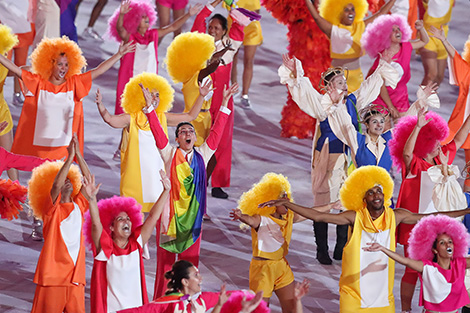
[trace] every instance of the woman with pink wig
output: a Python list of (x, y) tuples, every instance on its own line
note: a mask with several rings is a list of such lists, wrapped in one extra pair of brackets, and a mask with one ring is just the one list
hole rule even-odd
[(381, 16), (368, 25), (361, 39), (361, 43), (367, 54), (375, 61), (369, 72), (368, 76), (372, 74), (379, 64), (380, 56), (392, 59), (392, 64), (398, 71), (401, 77), (395, 89), (384, 85), (381, 89), (380, 95), (373, 103), (388, 110), (394, 119), (399, 118), (402, 113), (407, 111), (410, 106), (408, 95), (407, 84), (410, 79), (410, 60), (412, 51), (423, 47), (429, 40), (427, 33), (423, 26), (423, 21), (416, 21), (415, 26), (421, 36), (419, 40), (410, 42), (412, 31), (406, 20), (403, 16), (396, 14)]
[(424, 306), (423, 312), (455, 312), (464, 305), (470, 303), (470, 299), (464, 283), (466, 269), (470, 267), (470, 258), (466, 258), (467, 252), (470, 245), (470, 237), (464, 225), (456, 220), (445, 215), (431, 215), (420, 220), (413, 229), (409, 240), (408, 257), (404, 257), (393, 251), (384, 247), (375, 241), (362, 249), (369, 252), (381, 251), (394, 260), (418, 272), (421, 283), (420, 298), (419, 306)]
[[(440, 142), (446, 138), (448, 133), (448, 126), (444, 119), (434, 112), (429, 112), (425, 115), (424, 109), (420, 109), (417, 116), (404, 116), (395, 127), (392, 139), (389, 143), (390, 153), (395, 166), (402, 169), (402, 182), (397, 203), (397, 207), (405, 208), (414, 213), (426, 213), (435, 212), (432, 199), (433, 183), (427, 171), (431, 166), (441, 164), (437, 154), (441, 151), (444, 155), (448, 155), (448, 164), (452, 163), (458, 150), (464, 142), (470, 130), (470, 119), (468, 118), (450, 143), (441, 147)], [(411, 307), (411, 302), (418, 276), (416, 271), (407, 268), (401, 282), (401, 295), (402, 311), (409, 311)], [(408, 241), (413, 225), (399, 224), (397, 231), (398, 243), (405, 246), (405, 256), (407, 256)]]
[(141, 206), (132, 198), (121, 197), (117, 196), (97, 202), (96, 198), (100, 185), (95, 185), (94, 176), (85, 179), (84, 184), (85, 190), (90, 197), (89, 202), (90, 211), (85, 214), (84, 232), (87, 244), (92, 247), (94, 258), (91, 287), (91, 313), (113, 312), (142, 305), (148, 303), (148, 298), (146, 288), (143, 258), (149, 258), (147, 244), (166, 203), (171, 187), (171, 182), (162, 169), (160, 173), (164, 190), (151, 209), (147, 218), (142, 224)]
[(167, 34), (180, 28), (190, 16), (196, 15), (201, 8), (200, 4), (190, 7), (187, 13), (169, 25), (162, 28), (151, 28), (155, 23), (157, 19), (156, 11), (148, 1), (140, 0), (124, 0), (119, 8), (114, 13), (109, 20), (108, 31), (109, 36), (118, 42), (122, 42), (126, 43), (130, 41), (136, 44), (135, 52), (127, 55), (121, 60), (121, 65), (119, 69), (116, 96), (115, 115), (124, 113), (121, 107), (121, 96), (125, 86), (130, 78), (143, 72), (158, 73), (158, 40)]

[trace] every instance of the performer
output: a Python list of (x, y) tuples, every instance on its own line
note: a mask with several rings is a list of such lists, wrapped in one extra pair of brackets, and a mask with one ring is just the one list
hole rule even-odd
[[(224, 91), (224, 99), (219, 113), (207, 139), (199, 148), (194, 148), (196, 140), (195, 128), (188, 122), (181, 122), (176, 129), (175, 134), (178, 147), (172, 147), (154, 111), (150, 92), (142, 87), (147, 105), (144, 109), (150, 124), (151, 129), (157, 145), (172, 183), (172, 192), (170, 200), (170, 210), (157, 228), (157, 265), (154, 300), (164, 293), (164, 285), (163, 274), (170, 269), (176, 258), (188, 260), (194, 264), (198, 264), (202, 226), (202, 218), (206, 208), (206, 194), (207, 182), (205, 174), (207, 163), (217, 148), (222, 136), (223, 128), (230, 112), (227, 108), (228, 99), (236, 92), (238, 85), (234, 85)], [(192, 188), (183, 188), (183, 184)], [(178, 214), (174, 213), (178, 208)]]
[[(283, 64), (279, 69), (278, 73), (281, 79), (281, 83), (287, 85), (293, 99), (303, 111), (317, 120), (315, 136), (313, 143), (314, 150), (312, 157), (312, 189), (315, 205), (322, 205), (338, 202), (338, 193), (346, 175), (347, 161), (347, 146), (335, 136), (340, 133), (344, 120), (351, 120), (354, 126), (358, 129), (356, 108), (360, 110), (378, 96), (385, 79), (387, 85), (393, 86), (398, 80), (398, 74), (387, 62), (382, 61), (376, 72), (367, 79), (356, 92), (348, 95), (348, 85), (342, 68), (331, 68), (322, 75), (322, 82), (328, 92), (324, 95), (319, 94), (313, 87), (309, 79), (303, 76), (303, 71), (301, 61), (283, 55)], [(327, 224), (314, 222), (314, 228), (317, 246), (317, 258), (321, 264), (333, 264), (328, 254), (327, 233)], [(347, 239), (347, 228), (340, 226), (337, 230), (337, 241), (333, 258), (341, 260), (343, 247)]]
[(37, 47), (44, 38), (56, 38), (60, 37), (60, 8), (58, 2), (54, 0), (29, 0), (28, 19), (30, 22), (35, 24), (35, 34), (33, 44), (33, 49), (36, 49)]
[[(419, 50), (422, 60), (424, 71), (424, 76), (421, 85), (426, 85), (431, 81), (440, 84), (444, 78), (444, 74), (446, 66), (446, 60), (448, 55), (444, 46), (441, 41), (431, 36), (430, 40), (424, 47)], [(429, 33), (432, 27), (443, 30), (446, 37), (448, 32), (448, 24), (451, 19), (452, 9), (454, 5), (454, 0), (432, 1), (434, 0), (424, 0), (422, 1), (425, 11), (423, 18), (424, 26)]]
[(366, 0), (330, 0), (321, 1), (318, 12), (311, 0), (305, 0), (308, 9), (319, 28), (330, 38), (331, 66), (347, 68), (350, 72), (347, 78), (348, 88), (348, 92), (353, 92), (359, 88), (363, 80), (363, 75), (359, 63), (359, 59), (362, 55), (361, 45), (360, 40), (366, 26), (371, 23), (379, 16), (388, 13), (394, 4), (395, 0), (388, 1), (374, 14), (364, 19), (368, 9), (368, 4)]
[[(404, 117), (395, 127), (393, 139), (389, 143), (390, 151), (394, 165), (401, 169), (402, 175), (402, 182), (398, 197), (397, 206), (406, 208), (415, 213), (421, 213), (436, 212), (432, 200), (432, 192), (434, 184), (426, 171), (435, 164), (441, 164), (438, 157), (439, 151), (448, 156), (448, 164), (452, 164), (457, 150), (462, 146), (470, 130), (470, 118), (467, 119), (451, 142), (441, 147), (440, 142), (446, 138), (448, 133), (448, 125), (440, 116), (433, 112), (424, 113), (424, 109), (420, 109), (417, 117), (411, 116)], [(401, 295), (402, 311), (409, 311), (416, 282), (418, 277), (417, 272), (407, 268), (401, 282)], [(400, 225), (397, 233), (398, 243), (404, 245), (405, 256), (407, 257), (409, 234), (414, 226), (408, 225)]]
[(81, 183), (81, 176), (77, 166), (71, 164), (75, 157), (84, 176), (91, 180), (91, 174), (85, 161), (79, 151), (78, 139), (74, 135), (67, 149), (68, 155), (66, 161), (47, 162), (35, 169), (29, 182), (28, 191), (29, 202), (35, 216), (44, 221), (44, 234), (45, 242), (40, 254), (34, 280), (37, 285), (31, 312), (44, 312), (59, 313), (64, 311), (69, 312), (85, 312), (85, 251), (82, 227), (83, 215), (88, 208), (88, 197)]
[[(157, 8), (159, 19), (160, 19), (159, 24), (160, 28), (163, 28), (170, 24), (171, 17), (170, 13), (172, 10), (173, 21), (175, 21), (181, 17), (185, 14), (186, 7), (188, 4), (189, 0), (155, 0)], [(174, 38), (181, 34), (181, 29), (184, 23), (177, 28), (178, 29), (173, 30)], [(159, 42), (163, 39), (160, 37)]]
[[(135, 48), (130, 44), (121, 45), (118, 52), (95, 68), (84, 73), (80, 74), (86, 62), (78, 45), (65, 37), (52, 39), (44, 39), (31, 56), (33, 72), (21, 69), (1, 54), (0, 63), (22, 80), (26, 88), (25, 92), (26, 98), (19, 121), (12, 149), (14, 153), (53, 159), (60, 159), (67, 155), (66, 148), (74, 132), (78, 137), (80, 151), (83, 151), (84, 125), (82, 99), (88, 94), (93, 80), (105, 72), (124, 55)], [(54, 123), (49, 122), (54, 119)]]
[(119, 69), (116, 93), (116, 98), (115, 115), (124, 113), (121, 106), (121, 96), (126, 84), (133, 76), (146, 72), (154, 73), (158, 74), (158, 48), (159, 38), (163, 38), (163, 36), (180, 28), (188, 18), (198, 13), (201, 8), (200, 4), (190, 7), (188, 12), (171, 24), (160, 28), (152, 28), (156, 21), (157, 17), (155, 10), (150, 3), (144, 1), (124, 0), (119, 7), (110, 18), (108, 26), (108, 33), (110, 37), (118, 42), (123, 43), (133, 42), (137, 44), (134, 52), (128, 54), (121, 59), (121, 64)]
[[(391, 209), (390, 206), (393, 193), (393, 180), (385, 169), (375, 166), (363, 166), (352, 172), (341, 188), (341, 202), (347, 210), (339, 214), (323, 213), (330, 206), (308, 208), (298, 205), (284, 199), (269, 201), (259, 206), (283, 206), (307, 218), (318, 221), (352, 226), (350, 237), (343, 253), (342, 272), (340, 279), (340, 312), (344, 313), (355, 312), (394, 313), (395, 309), (393, 293), (394, 273), (394, 262), (384, 255), (377, 254), (373, 255), (362, 250), (363, 242), (375, 241), (394, 251), (395, 247), (395, 227), (401, 223), (410, 224), (416, 223), (427, 214), (412, 213), (404, 209)], [(469, 213), (470, 209), (439, 213), (452, 217), (458, 217)]]
[[(192, 27), (191, 31), (196, 31), (213, 36), (216, 47), (216, 51), (220, 51), (229, 44), (232, 49), (223, 55), (221, 64), (217, 67), (216, 71), (211, 74), (214, 88), (214, 92), (209, 110), (213, 124), (222, 102), (224, 86), (229, 86), (234, 54), (237, 52), (242, 43), (244, 35), (243, 32), (244, 26), (235, 19), (227, 36), (228, 27), (226, 18), (219, 14), (213, 15), (209, 20), (208, 27), (205, 23), (216, 6), (222, 2), (222, 0), (216, 0), (211, 3), (206, 5), (197, 16)], [(208, 180), (211, 176), (212, 196), (218, 198), (226, 199), (229, 195), (221, 188), (230, 186), (230, 179), (232, 155), (232, 145), (234, 118), (232, 113), (229, 118), (225, 127), (223, 136), (224, 140), (220, 143), (216, 152), (209, 162), (207, 170), (207, 174)], [(233, 112), (233, 98), (229, 99), (228, 108)]]
[(410, 105), (407, 86), (411, 76), (410, 71), (410, 62), (412, 51), (424, 47), (429, 40), (428, 34), (424, 28), (422, 21), (417, 21), (415, 26), (421, 36), (419, 40), (410, 41), (412, 33), (412, 31), (406, 20), (403, 16), (397, 14), (393, 14), (379, 17), (367, 27), (362, 37), (361, 42), (362, 46), (368, 55), (375, 61), (370, 70), (368, 76), (374, 72), (378, 65), (380, 60), (380, 55), (384, 55), (392, 59), (392, 65), (397, 69), (400, 74), (400, 79), (395, 89), (386, 86), (382, 86), (380, 96), (372, 102), (389, 111), (392, 118), (397, 119), (403, 115), (408, 109)]
[(97, 203), (96, 196), (100, 186), (96, 186), (93, 178), (84, 180), (84, 186), (89, 196), (90, 211), (86, 213), (85, 218), (84, 231), (87, 242), (91, 246), (95, 257), (93, 265), (91, 288), (91, 312), (114, 312), (119, 310), (141, 306), (148, 302), (143, 258), (149, 259), (147, 244), (166, 203), (171, 187), (170, 181), (163, 170), (160, 170), (161, 181), (164, 190), (153, 206), (144, 222), (142, 223), (141, 207), (133, 198), (116, 197), (101, 200)]
[(417, 223), (410, 236), (409, 251), (410, 258), (404, 257), (376, 242), (368, 243), (369, 247), (364, 247), (364, 251), (381, 251), (394, 260), (418, 272), (421, 284), (419, 305), (424, 307), (424, 312), (455, 312), (463, 306), (470, 303), (470, 299), (464, 283), (466, 269), (470, 267), (470, 259), (466, 258), (470, 240), (467, 230), (463, 224), (449, 217), (436, 215), (423, 218)]
[(168, 112), (171, 108), (175, 92), (165, 78), (151, 73), (142, 73), (132, 78), (125, 87), (122, 99), (122, 105), (125, 113), (118, 115), (110, 115), (102, 103), (101, 95), (98, 88), (96, 95), (96, 101), (100, 114), (105, 122), (112, 127), (123, 129), (124, 136), (121, 145), (121, 168), (120, 195), (134, 198), (142, 207), (142, 212), (148, 212), (163, 191), (162, 187), (156, 174), (164, 167), (163, 161), (155, 145), (147, 120), (141, 109), (146, 106), (140, 84), (151, 91), (152, 98), (158, 118), (167, 135), (167, 126), (176, 126), (181, 122), (194, 120), (198, 115), (203, 103), (203, 99), (210, 91), (209, 82), (199, 88), (200, 94), (190, 112), (186, 113), (174, 113)]
[(229, 216), (234, 220), (239, 220), (251, 227), (253, 255), (250, 265), (249, 286), (252, 291), (257, 292), (262, 291), (264, 300), (268, 303), (274, 290), (281, 304), (282, 312), (294, 312), (295, 303), (294, 294), (295, 285), (293, 273), (286, 259), (292, 234), (292, 225), (305, 219), (282, 206), (258, 208), (258, 204), (272, 198), (291, 199), (291, 190), (289, 182), (283, 174), (266, 173), (259, 182), (241, 196), (238, 208), (231, 211)]

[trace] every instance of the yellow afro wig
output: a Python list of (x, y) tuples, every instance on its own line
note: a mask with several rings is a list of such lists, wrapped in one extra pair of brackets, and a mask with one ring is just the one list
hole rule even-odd
[(129, 80), (124, 89), (121, 99), (121, 105), (124, 111), (129, 114), (140, 112), (146, 105), (145, 99), (143, 95), (141, 87), (139, 85), (140, 83), (151, 92), (154, 90), (158, 91), (160, 100), (156, 112), (159, 113), (163, 113), (169, 111), (172, 107), (174, 96), (174, 90), (165, 78), (156, 74), (145, 72), (136, 76), (135, 76)]
[(368, 2), (365, 0), (321, 0), (319, 7), (319, 11), (320, 15), (333, 25), (339, 25), (340, 23), (344, 8), (349, 4), (353, 4), (356, 12), (354, 23), (363, 20), (366, 15), (368, 11)]
[(384, 168), (376, 166), (362, 166), (351, 173), (344, 183), (340, 190), (340, 199), (343, 206), (347, 209), (357, 211), (364, 207), (364, 197), (367, 191), (375, 186), (380, 185), (382, 188), (384, 196), (384, 204), (387, 208), (391, 205), (391, 201), (394, 185), (389, 173)]
[(207, 62), (211, 57), (215, 50), (214, 38), (210, 35), (197, 32), (188, 32), (179, 35), (173, 40), (168, 48), (165, 61), (169, 75), (175, 83), (183, 82), (184, 83), (190, 80), (193, 75), (205, 67)]
[(5, 54), (11, 50), (18, 42), (18, 38), (17, 37), (8, 26), (1, 24), (0, 25), (0, 54), (4, 55)]
[[(43, 214), (45, 210), (50, 209), (46, 207), (47, 200), (50, 194), (53, 183), (57, 174), (64, 163), (63, 161), (47, 161), (34, 169), (31, 178), (28, 183), (28, 195), (30, 207), (32, 208), (34, 216), (40, 219), (43, 219)], [(72, 197), (76, 196), (80, 190), (82, 184), (81, 181), (82, 176), (77, 165), (72, 164), (67, 176), (70, 180), (73, 186)]]
[(281, 174), (271, 173), (266, 173), (258, 183), (254, 184), (250, 190), (242, 194), (242, 195), (238, 202), (238, 206), (242, 213), (252, 216), (256, 214), (266, 216), (275, 213), (275, 207), (270, 207), (258, 208), (259, 204), (270, 200), (277, 199), (286, 191), (288, 197), (292, 200), (291, 195), (291, 187), (287, 177)]
[(470, 64), (470, 36), (469, 36), (465, 44), (464, 49), (462, 56), (463, 59), (469, 64)]
[(30, 56), (32, 65), (33, 72), (39, 74), (43, 79), (48, 80), (52, 74), (54, 64), (63, 53), (66, 56), (68, 61), (69, 69), (64, 78), (67, 79), (74, 75), (79, 74), (86, 64), (86, 60), (82, 55), (82, 51), (76, 43), (65, 36), (61, 38), (44, 38)]

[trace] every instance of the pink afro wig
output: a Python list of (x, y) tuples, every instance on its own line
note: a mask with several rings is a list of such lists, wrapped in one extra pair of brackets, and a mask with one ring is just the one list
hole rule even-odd
[[(227, 301), (223, 306), (221, 310), (222, 313), (237, 313), (241, 311), (241, 303), (244, 297), (247, 300), (251, 300), (255, 295), (248, 291), (235, 291), (230, 294), (229, 298)], [(258, 306), (252, 313), (269, 313), (270, 309), (267, 306), (266, 302), (263, 299)]]
[[(414, 153), (417, 157), (422, 158), (426, 157), (434, 149), (436, 142), (439, 142), (443, 140), (448, 136), (449, 130), (447, 122), (440, 116), (436, 113), (431, 111), (426, 114), (426, 119), (433, 119), (421, 129), (415, 144)], [(402, 118), (393, 130), (393, 138), (389, 142), (390, 153), (394, 164), (397, 168), (401, 168), (403, 160), (403, 151), (406, 142), (417, 123), (417, 116), (407, 116)]]
[[(141, 206), (134, 198), (127, 197), (113, 196), (115, 197), (100, 200), (98, 204), (100, 219), (104, 230), (111, 236), (111, 231), (110, 227), (118, 214), (123, 211), (127, 213), (132, 223), (132, 227), (131, 232), (132, 232), (143, 223), (143, 216), (141, 212)], [(88, 248), (91, 248), (93, 241), (91, 235), (91, 221), (90, 212), (88, 211), (84, 214), (85, 221), (83, 227), (86, 244)]]
[(383, 15), (379, 17), (366, 27), (365, 31), (362, 36), (361, 43), (367, 54), (372, 58), (376, 58), (381, 52), (390, 47), (391, 42), (390, 38), (392, 33), (393, 26), (398, 25), (402, 33), (402, 42), (406, 42), (411, 39), (412, 31), (405, 17), (398, 14), (392, 14), (390, 15)]
[[(130, 2), (130, 6), (131, 10), (126, 14), (124, 16), (123, 26), (128, 33), (133, 34), (137, 32), (140, 23), (143, 16), (147, 16), (149, 19), (150, 28), (154, 25), (157, 19), (157, 14), (153, 6), (147, 1), (134, 1), (136, 0)], [(117, 31), (116, 27), (118, 19), (120, 12), (120, 7), (118, 7), (108, 21), (108, 25), (107, 36), (108, 36), (118, 42), (121, 42), (121, 39)]]
[(465, 226), (460, 222), (454, 219), (444, 215), (432, 215), (422, 218), (413, 228), (408, 242), (409, 246), (408, 251), (410, 258), (417, 260), (433, 260), (434, 254), (432, 251), (433, 244), (439, 235), (444, 233), (448, 235), (452, 238), (454, 245), (454, 257), (466, 257), (470, 243), (470, 237)]

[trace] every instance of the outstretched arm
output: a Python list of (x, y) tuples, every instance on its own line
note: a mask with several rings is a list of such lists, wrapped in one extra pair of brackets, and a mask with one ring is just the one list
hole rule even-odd
[(307, 7), (315, 22), (322, 32), (326, 34), (329, 38), (331, 37), (332, 25), (332, 24), (322, 17), (321, 16), (314, 5), (314, 3), (310, 0), (305, 0)]
[(100, 219), (99, 210), (97, 205), (97, 201), (96, 196), (100, 188), (101, 184), (95, 185), (95, 178), (93, 174), (88, 176), (84, 176), (83, 184), (84, 194), (86, 194), (89, 202), (89, 206), (91, 221), (91, 232), (92, 240), (94, 244), (96, 251), (97, 255), (101, 250), (100, 240), (103, 229), (103, 227)]
[(111, 57), (100, 64), (95, 68), (91, 70), (90, 69), (92, 80), (93, 80), (103, 74), (113, 66), (120, 58), (126, 54), (135, 50), (135, 44), (129, 42), (124, 44), (122, 42), (119, 48), (118, 52)]
[(0, 64), (1, 64), (14, 74), (19, 78), (21, 78), (22, 71), (20, 67), (19, 67), (6, 57), (4, 55), (0, 54)]
[(397, 226), (399, 223), (410, 224), (415, 224), (422, 218), (431, 215), (445, 215), (454, 218), (462, 216), (470, 213), (470, 208), (465, 209), (461, 210), (442, 212), (436, 212), (428, 214), (425, 214), (413, 213), (405, 209), (400, 208), (396, 208), (394, 210)]
[(211, 74), (216, 71), (221, 61), (223, 56), (227, 51), (232, 50), (231, 45), (227, 45), (225, 48), (219, 51), (214, 53), (211, 58), (207, 63), (207, 66), (199, 72), (198, 78), (198, 82), (201, 83), (205, 77), (209, 76)]
[(126, 113), (125, 113), (118, 115), (111, 115), (103, 104), (102, 101), (102, 96), (98, 87), (96, 94), (96, 98), (95, 102), (96, 102), (98, 110), (104, 122), (108, 124), (110, 126), (114, 128), (125, 128), (129, 126), (130, 124), (130, 115)]
[(163, 210), (168, 199), (169, 193), (171, 189), (171, 183), (169, 178), (163, 170), (160, 170), (161, 179), (164, 189), (162, 193), (158, 199), (152, 207), (147, 218), (144, 222), (141, 231), (143, 246), (147, 243), (151, 236), (152, 232), (156, 225), (158, 220), (160, 217)]
[(169, 33), (173, 32), (181, 28), (188, 19), (192, 16), (196, 15), (202, 8), (202, 4), (198, 3), (197, 4), (193, 6), (189, 6), (188, 12), (176, 20), (172, 23), (158, 30), (158, 37), (161, 38), (168, 34)]
[(242, 213), (240, 209), (236, 208), (238, 209), (233, 209), (230, 213), (230, 218), (235, 221), (235, 220), (239, 220), (244, 223), (255, 229), (259, 227), (261, 220), (260, 216), (256, 215), (250, 216)]
[(382, 15), (387, 14), (391, 9), (395, 3), (396, 0), (390, 0), (390, 1), (384, 4), (376, 13), (369, 17), (363, 20), (366, 26), (371, 23), (378, 17)]
[(381, 251), (389, 257), (396, 261), (397, 262), (410, 268), (418, 272), (422, 273), (423, 271), (424, 265), (422, 261), (414, 260), (410, 258), (405, 257), (381, 245), (378, 243), (368, 243), (366, 244), (369, 246), (361, 248), (365, 251), (374, 252)]
[(432, 25), (430, 28), (430, 36), (439, 39), (443, 44), (450, 58), (454, 58), (456, 51), (456, 49), (452, 46), (448, 40), (442, 27), (442, 25), (440, 29), (438, 29)]
[(79, 143), (75, 144), (76, 137), (74, 136), (70, 142), (69, 146), (67, 148), (68, 155), (63, 165), (60, 169), (55, 178), (51, 190), (51, 195), (52, 203), (55, 203), (59, 195), (61, 190), (65, 183), (65, 181), (69, 172), (70, 167), (76, 154), (75, 150), (78, 146)]

